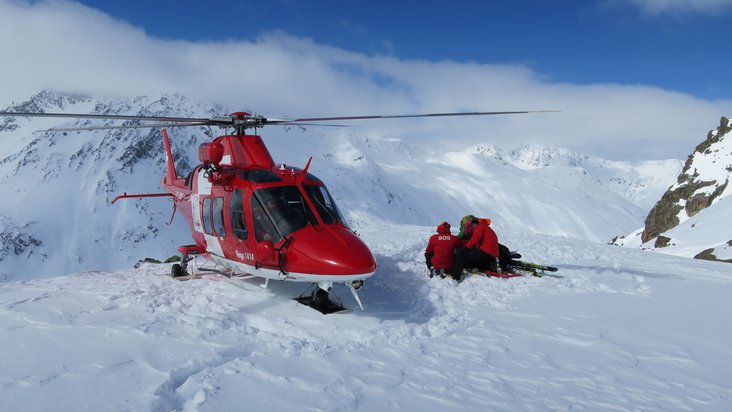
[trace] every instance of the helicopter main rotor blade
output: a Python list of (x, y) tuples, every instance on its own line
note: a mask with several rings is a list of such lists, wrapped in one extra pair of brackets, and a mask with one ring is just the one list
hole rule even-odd
[(55, 128), (40, 130), (34, 133), (50, 131), (87, 131), (102, 130), (167, 127), (202, 126), (236, 127), (233, 125), (238, 119), (232, 116), (213, 118), (198, 118), (155, 116), (121, 115), (90, 114), (78, 113), (51, 113), (29, 112), (10, 112), (0, 111), (0, 116), (38, 117), (59, 118), (84, 119), (105, 120), (142, 121), (159, 122), (154, 124), (99, 126), (75, 127), (67, 128)]
[(222, 119), (192, 118), (174, 117), (145, 116), (131, 115), (115, 115), (93, 114), (51, 113), (27, 112), (8, 112), (0, 111), (0, 116), (42, 117), (61, 118), (97, 119), (104, 120), (131, 120), (169, 122), (209, 122)]
[(70, 128), (55, 128), (40, 130), (33, 133), (54, 132), (83, 131), (105, 130), (120, 129), (150, 128), (166, 127), (170, 128), (192, 126), (209, 126), (209, 123), (177, 123), (162, 123), (138, 125), (129, 125), (107, 126), (94, 126)]
[(317, 124), (312, 122), (350, 120), (359, 120), (382, 119), (441, 117), (458, 116), (501, 115), (557, 112), (561, 110), (534, 110), (532, 111), (463, 112), (454, 112), (422, 114), (349, 116), (301, 118), (295, 119), (269, 119), (262, 116), (239, 112), (226, 116), (207, 118), (171, 117), (157, 116), (121, 115), (88, 114), (21, 112), (10, 112), (0, 111), (0, 116), (42, 117), (109, 120), (129, 120), (159, 122), (154, 124), (76, 127), (72, 128), (53, 128), (42, 131), (84, 131), (133, 128), (175, 127), (194, 126), (217, 126), (221, 128), (235, 128), (237, 134), (243, 134), (244, 130), (269, 125), (286, 125), (348, 127), (348, 125), (330, 124)]
[(443, 113), (421, 114), (395, 115), (382, 115), (360, 116), (327, 117), (313, 118), (301, 118), (292, 120), (288, 120), (288, 122), (299, 122), (322, 121), (345, 120), (357, 120), (380, 119), (407, 118), (434, 117), (465, 116), (494, 115), (524, 114), (533, 113), (538, 113), (559, 112), (559, 110), (534, 110), (532, 111), (512, 111), (490, 112), (457, 112)]
[(278, 125), (289, 126), (307, 126), (328, 127), (353, 127), (353, 125), (337, 124), (333, 124), (311, 123), (303, 123), (295, 121), (268, 121), (264, 124), (269, 125), (275, 125), (280, 126)]

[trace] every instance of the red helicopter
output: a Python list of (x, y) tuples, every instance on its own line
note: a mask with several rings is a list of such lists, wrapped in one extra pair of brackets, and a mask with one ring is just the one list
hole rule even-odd
[(506, 111), (502, 112), (478, 112), (302, 118), (292, 120), (272, 119), (239, 111), (223, 117), (203, 118), (46, 113), (0, 112), (1, 116), (50, 117), (133, 121), (139, 124), (70, 128), (53, 128), (48, 131), (76, 131), (109, 129), (196, 126), (216, 126), (234, 131), (199, 146), (200, 164), (185, 176), (178, 175), (173, 161), (170, 143), (165, 128), (162, 133), (167, 162), (166, 172), (162, 182), (166, 192), (151, 194), (124, 194), (115, 198), (112, 203), (124, 198), (153, 197), (172, 197), (175, 210), (180, 209), (188, 224), (195, 244), (178, 247), (183, 259), (172, 266), (172, 277), (186, 276), (188, 263), (197, 255), (203, 255), (233, 274), (265, 278), (265, 288), (270, 279), (317, 284), (311, 295), (297, 300), (325, 313), (343, 310), (343, 306), (329, 299), (334, 283), (342, 282), (348, 286), (359, 306), (364, 309), (357, 292), (368, 278), (376, 272), (377, 264), (373, 255), (364, 242), (351, 230), (324, 183), (308, 171), (312, 157), (303, 169), (283, 164), (276, 164), (260, 136), (244, 131), (270, 125), (325, 125), (321, 122), (377, 119), (516, 114), (549, 111)]

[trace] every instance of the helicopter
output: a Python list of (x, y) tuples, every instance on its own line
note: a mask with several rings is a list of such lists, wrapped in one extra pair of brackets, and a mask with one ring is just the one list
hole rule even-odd
[[(172, 265), (170, 275), (175, 278), (188, 276), (188, 264), (197, 256), (202, 256), (227, 270), (230, 276), (263, 278), (265, 289), (270, 280), (311, 283), (315, 286), (310, 296), (300, 297), (298, 301), (325, 314), (345, 310), (342, 304), (329, 299), (335, 283), (345, 283), (360, 308), (364, 308), (357, 292), (368, 278), (376, 273), (377, 263), (371, 250), (350, 227), (324, 183), (309, 172), (312, 156), (303, 168), (275, 163), (261, 136), (247, 133), (247, 129), (255, 129), (270, 125), (335, 126), (325, 122), (405, 118), (499, 115), (551, 112), (556, 110), (534, 110), (530, 111), (461, 112), (422, 114), (321, 117), (289, 119), (275, 119), (244, 112), (236, 112), (226, 116), (207, 118), (27, 112), (0, 112), (0, 116), (12, 116), (90, 119), (135, 122), (130, 124), (47, 129), (56, 132), (141, 128), (160, 128), (166, 157), (166, 168), (162, 183), (164, 193), (122, 194), (111, 201), (133, 198), (168, 197), (173, 201), (173, 217), (179, 209), (190, 229), (194, 244), (179, 246), (180, 262)], [(198, 151), (200, 163), (186, 175), (179, 175), (174, 164), (167, 127), (214, 126), (225, 129), (226, 133), (200, 145)]]

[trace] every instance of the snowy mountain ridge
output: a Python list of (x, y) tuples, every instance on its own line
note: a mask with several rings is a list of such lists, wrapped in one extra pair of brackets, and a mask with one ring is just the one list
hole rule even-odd
[(530, 170), (551, 167), (576, 167), (584, 170), (599, 182), (616, 193), (642, 208), (650, 208), (665, 191), (681, 170), (682, 163), (679, 159), (656, 160), (649, 160), (640, 162), (612, 161), (580, 154), (563, 148), (555, 148), (534, 144), (524, 144), (508, 151), (492, 145), (478, 145), (468, 150), (502, 161), (524, 170)]
[[(313, 156), (311, 171), (325, 182), (355, 228), (376, 222), (387, 228), (392, 224), (433, 225), (443, 220), (455, 222), (467, 213), (491, 217), (498, 232), (542, 233), (601, 242), (640, 226), (644, 210), (635, 202), (647, 195), (632, 197), (622, 194), (635, 186), (639, 193), (660, 191), (670, 183), (653, 181), (657, 167), (608, 162), (548, 148), (526, 147), (506, 153), (499, 148), (473, 147), (459, 152), (441, 153), (397, 139), (365, 137), (353, 133), (315, 128), (269, 128), (262, 133), (275, 161), (302, 167)], [(173, 254), (178, 245), (191, 242), (187, 227), (178, 216), (171, 226), (166, 226), (173, 209), (165, 200), (126, 200), (110, 206), (110, 201), (120, 193), (160, 193), (164, 158), (159, 131), (147, 129), (125, 129), (73, 132), (32, 132), (57, 126), (80, 127), (111, 122), (8, 117), (0, 130), (0, 147), (5, 157), (0, 160), (0, 184), (11, 196), (0, 205), (1, 235), (18, 247), (6, 247), (0, 257), (4, 276), (25, 272), (39, 277), (90, 269), (126, 267), (146, 256), (164, 258)], [(61, 95), (45, 91), (22, 103), (8, 106), (7, 110), (35, 110), (52, 112), (211, 117), (231, 112), (220, 107), (191, 101), (179, 95), (117, 99)], [(197, 146), (222, 132), (208, 127), (171, 128), (170, 132), (177, 169), (182, 176), (198, 163)], [(628, 182), (622, 188), (612, 181)]]

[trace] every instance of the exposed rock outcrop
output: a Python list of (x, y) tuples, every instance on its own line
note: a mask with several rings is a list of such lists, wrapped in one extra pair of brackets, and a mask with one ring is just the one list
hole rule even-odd
[[(693, 153), (689, 156), (675, 185), (671, 186), (650, 212), (645, 221), (645, 227), (641, 236), (642, 243), (647, 242), (675, 227), (685, 220), (710, 206), (719, 199), (725, 195), (732, 169), (732, 151), (729, 144), (725, 140), (726, 135), (732, 130), (732, 122), (726, 117), (722, 117), (718, 128), (709, 132), (706, 139), (696, 147)], [(669, 243), (656, 240), (656, 247), (663, 247)]]

